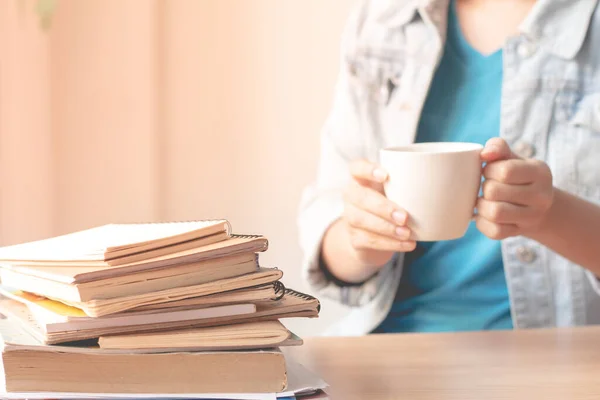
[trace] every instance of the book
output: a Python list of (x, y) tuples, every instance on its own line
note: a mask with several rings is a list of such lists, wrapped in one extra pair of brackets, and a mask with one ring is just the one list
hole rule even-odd
[(191, 286), (179, 287), (143, 294), (106, 299), (91, 300), (86, 302), (72, 302), (59, 298), (49, 296), (45, 293), (36, 293), (43, 296), (58, 300), (75, 307), (82, 309), (89, 317), (100, 317), (127, 311), (139, 306), (153, 304), (160, 304), (178, 300), (214, 294), (242, 288), (246, 288), (268, 284), (280, 280), (282, 276), (282, 271), (274, 268), (261, 268), (257, 271), (252, 273)]
[(186, 394), (176, 393), (108, 393), (72, 392), (66, 393), (62, 392), (18, 392), (0, 393), (2, 399), (19, 400), (25, 399), (36, 400), (58, 399), (87, 400), (119, 400), (134, 399), (155, 400), (159, 399), (170, 400), (176, 399), (205, 400), (225, 399), (232, 400), (275, 400), (288, 400), (309, 398), (314, 399), (328, 399), (322, 390), (328, 388), (328, 384), (310, 370), (294, 360), (293, 356), (284, 352), (287, 377), (287, 386), (284, 392), (270, 393), (192, 393)]
[(74, 301), (68, 298), (68, 293), (63, 293), (45, 285), (38, 285), (34, 287), (14, 285), (16, 281), (2, 279), (3, 284), (12, 288), (32, 292), (38, 295), (62, 302), (82, 310), (90, 317), (100, 317), (130, 310), (140, 306), (165, 303), (190, 298), (218, 293), (238, 289), (264, 285), (278, 281), (282, 275), (282, 271), (274, 268), (260, 268), (255, 272), (190, 286), (177, 287), (128, 296), (105, 299), (95, 299), (87, 301)]
[[(191, 321), (197, 322), (207, 318), (214, 318), (241, 315), (250, 315), (256, 311), (256, 304), (242, 304), (220, 305), (212, 307), (191, 309), (173, 310), (162, 310), (151, 312), (138, 312), (119, 314), (101, 318), (91, 318), (81, 314), (81, 310), (69, 306), (57, 304), (53, 313), (44, 308), (31, 306), (9, 297), (0, 297), (0, 312), (9, 316), (22, 325), (24, 329), (34, 335), (40, 342), (48, 344), (57, 343), (46, 338), (65, 332), (77, 332), (78, 336), (76, 340), (81, 340), (99, 337), (98, 332), (109, 330), (116, 333), (122, 327), (130, 328), (135, 327), (139, 330), (161, 324)], [(45, 302), (52, 302), (50, 299)]]
[[(150, 332), (201, 327), (219, 326), (228, 324), (278, 320), (288, 318), (304, 317), (313, 318), (318, 317), (320, 306), (318, 301), (313, 297), (287, 288), (282, 298), (278, 288), (274, 293), (278, 296), (268, 301), (261, 300), (255, 303), (256, 311), (249, 315), (232, 315), (196, 320), (175, 321), (144, 325), (130, 325), (98, 327), (91, 329), (68, 330), (64, 331), (48, 326), (55, 323), (76, 323), (82, 319), (90, 318), (79, 309), (67, 306), (61, 303), (46, 299), (35, 301), (36, 296), (29, 294), (25, 296), (28, 300), (16, 293), (5, 293), (10, 299), (0, 299), (0, 312), (11, 315), (24, 329), (43, 343), (52, 344), (84, 340), (109, 335)], [(114, 315), (126, 317), (131, 314), (136, 315), (133, 311)], [(165, 312), (181, 309), (174, 307), (161, 310)], [(218, 301), (212, 305), (220, 305)], [(97, 320), (101, 320), (108, 317), (102, 317)], [(153, 310), (143, 310), (148, 312)]]
[(176, 348), (200, 351), (206, 348), (215, 350), (265, 348), (279, 347), (291, 337), (291, 333), (280, 321), (262, 321), (203, 328), (197, 328), (158, 332), (102, 336), (98, 340), (99, 347), (105, 349), (122, 349), (127, 350), (144, 349), (161, 350)]
[(0, 268), (0, 277), (4, 285), (17, 288), (25, 288), (29, 291), (49, 297), (71, 302), (81, 302), (137, 295), (179, 287), (196, 285), (247, 274), (258, 270), (257, 254), (251, 253), (244, 254), (180, 265), (162, 269), (136, 272), (128, 275), (119, 275), (99, 280), (77, 283), (65, 283), (60, 274), (44, 271), (44, 274), (36, 274), (32, 275), (14, 270)]
[(205, 307), (218, 305), (242, 303), (256, 303), (282, 299), (286, 287), (279, 281), (274, 282), (264, 285), (218, 293), (211, 295), (197, 297), (157, 304), (146, 305), (133, 308), (128, 311), (141, 311), (163, 309), (173, 309), (203, 306)]
[(97, 349), (85, 349), (69, 346), (48, 346), (40, 343), (8, 318), (0, 320), (2, 379), (0, 383), (2, 392), (122, 393), (170, 393), (175, 394), (198, 393), (242, 393), (281, 392), (287, 388), (285, 358), (279, 349), (243, 351), (153, 353), (120, 353)]
[(233, 234), (227, 239), (185, 250), (172, 252), (161, 256), (134, 262), (125, 263), (118, 265), (112, 265), (105, 261), (73, 261), (69, 260), (55, 261), (24, 261), (14, 260), (1, 263), (2, 268), (11, 271), (70, 284), (78, 284), (132, 274), (138, 272), (172, 267), (177, 265), (193, 263), (216, 259), (243, 254), (265, 252), (268, 247), (268, 241), (265, 237), (257, 235), (247, 235)]
[[(210, 295), (190, 298), (162, 303), (145, 305), (133, 308), (120, 314), (159, 310), (170, 311), (244, 303), (255, 303), (281, 299), (284, 295), (285, 287), (279, 280), (268, 284), (222, 292)], [(59, 318), (88, 317), (83, 310), (68, 305), (62, 302), (27, 292), (0, 285), (0, 294), (18, 301), (39, 312), (51, 316), (50, 318)]]
[[(172, 333), (178, 331), (172, 331), (167, 328), (156, 330), (157, 323), (151, 324), (151, 320), (157, 321), (161, 319), (172, 322), (161, 323), (165, 327), (172, 323), (186, 322), (185, 318), (189, 316), (193, 318), (193, 314), (184, 314), (177, 312), (170, 312), (157, 315), (134, 313), (130, 315), (119, 315), (105, 319), (93, 319), (86, 317), (65, 317), (61, 320), (52, 322), (37, 318), (30, 308), (21, 303), (10, 298), (0, 297), (0, 315), (11, 319), (12, 323), (19, 325), (20, 329), (26, 332), (40, 343), (47, 345), (59, 345), (67, 343), (71, 346), (83, 343), (82, 351), (91, 348), (96, 348), (95, 344), (97, 338), (110, 334), (108, 337), (118, 336), (122, 328), (126, 331), (136, 335), (145, 332), (152, 334), (164, 332)], [(116, 352), (123, 353), (144, 353), (194, 351), (210, 351), (252, 349), (265, 348), (255, 337), (253, 342), (243, 341), (233, 345), (227, 345), (214, 341), (209, 347), (206, 342), (194, 347), (187, 345), (174, 347), (179, 342), (173, 342), (171, 347), (132, 348)], [(235, 315), (239, 313), (251, 313), (255, 311), (255, 305), (249, 304), (240, 304), (231, 306), (219, 306), (208, 309), (191, 310), (197, 314), (197, 318), (188, 322), (193, 323), (215, 315)], [(303, 343), (302, 339), (288, 330), (289, 335), (275, 346), (266, 346), (271, 347), (297, 346)], [(77, 308), (62, 313), (77, 314)], [(225, 329), (231, 325), (224, 325)], [(66, 309), (70, 307), (63, 305)]]
[[(173, 251), (163, 249), (176, 245), (180, 245), (202, 239), (212, 237), (216, 240), (223, 240), (231, 235), (231, 226), (227, 220), (204, 220), (202, 221), (158, 223), (124, 224), (109, 224), (56, 237), (25, 243), (0, 248), (0, 261), (102, 261), (112, 265), (116, 265), (127, 262), (129, 256), (138, 255), (143, 258), (155, 257)], [(185, 246), (181, 246), (180, 250), (185, 250)]]

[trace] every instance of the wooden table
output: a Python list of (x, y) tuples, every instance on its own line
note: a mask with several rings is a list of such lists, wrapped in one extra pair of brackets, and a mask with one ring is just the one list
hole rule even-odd
[(395, 399), (409, 400), (426, 399), (447, 400), (451, 399), (462, 400), (532, 399), (559, 400), (600, 399), (600, 326), (570, 329), (529, 330), (463, 333), (376, 335), (354, 338), (310, 338), (305, 341), (305, 345), (292, 350), (293, 356), (319, 374), (330, 384), (330, 394), (333, 399), (357, 399), (372, 400)]

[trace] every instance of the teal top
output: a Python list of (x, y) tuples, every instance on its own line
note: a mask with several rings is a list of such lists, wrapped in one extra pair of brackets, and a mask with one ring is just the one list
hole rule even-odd
[[(511, 329), (512, 324), (507, 286), (504, 273), (500, 242), (489, 239), (479, 232), (473, 222), (463, 238), (452, 241), (419, 243), (416, 251), (407, 255), (403, 277), (393, 306), (387, 317), (374, 332), (418, 332)], [(450, 5), (447, 39), (442, 60), (433, 80), (423, 111), (417, 135), (417, 142), (473, 142), (484, 144), (489, 139), (499, 135), (502, 74), (502, 50), (489, 55), (483, 55), (470, 46), (463, 36), (452, 0)]]

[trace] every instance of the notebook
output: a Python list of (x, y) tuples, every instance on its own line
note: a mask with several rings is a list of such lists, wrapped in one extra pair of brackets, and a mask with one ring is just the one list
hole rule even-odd
[[(192, 351), (201, 351), (205, 349), (220, 350), (268, 348), (279, 347), (291, 337), (291, 333), (280, 321), (262, 321), (212, 327), (145, 333), (119, 335), (101, 336), (98, 341), (100, 348), (130, 350), (142, 349), (163, 350), (175, 348)], [(294, 343), (299, 346), (303, 342), (299, 340)]]
[(162, 310), (151, 312), (138, 312), (119, 314), (101, 318), (91, 318), (81, 314), (81, 310), (65, 305), (57, 308), (62, 315), (51, 313), (38, 307), (30, 306), (13, 298), (1, 296), (0, 301), (0, 313), (8, 315), (23, 325), (24, 329), (37, 331), (33, 334), (43, 343), (49, 343), (45, 336), (65, 332), (79, 332), (78, 340), (99, 337), (97, 333), (108, 329), (114, 332), (123, 327), (129, 328), (136, 327), (141, 330), (145, 327), (174, 322), (199, 321), (204, 319), (242, 315), (248, 316), (256, 311), (256, 304), (241, 304), (221, 305), (203, 308), (176, 310)]
[[(139, 306), (154, 304), (160, 304), (178, 300), (213, 294), (238, 289), (263, 285), (280, 280), (283, 274), (280, 270), (273, 268), (261, 268), (256, 272), (239, 276), (201, 284), (197, 285), (167, 289), (149, 293), (108, 299), (92, 300), (85, 302), (70, 302), (60, 298), (50, 297), (83, 310), (89, 317), (100, 317), (130, 310)], [(35, 293), (47, 297), (49, 297), (46, 293)]]
[(178, 287), (191, 286), (234, 277), (247, 274), (258, 270), (258, 261), (255, 253), (244, 253), (244, 254), (180, 265), (156, 270), (142, 271), (127, 275), (111, 277), (106, 279), (73, 284), (61, 282), (63, 277), (57, 274), (46, 273), (41, 277), (7, 269), (0, 269), (0, 277), (4, 285), (22, 289), (51, 298), (57, 298), (69, 302), (83, 302), (144, 294)]
[[(103, 261), (115, 266), (121, 264), (130, 257), (142, 254), (141, 258), (148, 258), (171, 252), (163, 249), (176, 245), (180, 245), (213, 236), (219, 240), (225, 239), (231, 235), (231, 226), (227, 220), (204, 220), (202, 221), (158, 223), (124, 224), (110, 224), (55, 237), (47, 239), (0, 248), (0, 261)], [(185, 245), (180, 249), (185, 251)]]
[(287, 288), (281, 299), (256, 303), (256, 311), (250, 318), (242, 315), (221, 318), (221, 317), (203, 320), (193, 325), (194, 327), (215, 326), (226, 324), (277, 320), (285, 318), (298, 318), (302, 317), (309, 318), (318, 318), (320, 310), (320, 303), (318, 299), (312, 296)]
[(1, 347), (2, 352), (1, 363), (3, 368), (0, 385), (3, 392), (121, 393), (170, 393), (175, 394), (198, 393), (241, 393), (280, 392), (287, 388), (285, 358), (278, 349), (245, 351), (197, 352), (154, 353), (148, 354), (111, 352), (100, 349), (85, 349), (69, 346), (48, 346), (41, 344), (9, 319), (1, 319), (0, 323)]
[(204, 306), (204, 307), (218, 305), (242, 303), (255, 303), (281, 299), (280, 298), (284, 295), (285, 287), (279, 280), (265, 285), (229, 291), (206, 296), (202, 296), (164, 303), (147, 305), (133, 308), (129, 311), (140, 311), (173, 308), (180, 308)]
[[(238, 312), (254, 312), (256, 305), (248, 304), (243, 304), (231, 306), (218, 306), (210, 309), (192, 310), (199, 318), (186, 321), (186, 317), (194, 317), (191, 313), (172, 312), (159, 314), (133, 314), (133, 318), (129, 319), (129, 315), (120, 315), (114, 318), (102, 319), (92, 319), (85, 317), (72, 317), (58, 321), (45, 321), (34, 313), (31, 309), (18, 302), (8, 298), (0, 297), (0, 313), (7, 317), (40, 343), (48, 345), (55, 345), (75, 342), (79, 343), (94, 344), (97, 338), (108, 334), (117, 336), (122, 332), (140, 334), (147, 331), (153, 333), (165, 331), (174, 332), (168, 329), (156, 331), (157, 324), (145, 323), (152, 319), (172, 322), (160, 323), (161, 326), (168, 327), (170, 323), (178, 324), (185, 323), (192, 324), (212, 315), (234, 315)], [(204, 343), (194, 348), (187, 345), (181, 347), (114, 349), (116, 353), (148, 353), (194, 351), (207, 351), (259, 349), (264, 347), (255, 337), (254, 342), (241, 342), (231, 346), (226, 346), (222, 343), (213, 342), (211, 346)], [(304, 342), (296, 335), (289, 331), (289, 336), (275, 345), (266, 347), (298, 346)], [(71, 313), (76, 314), (77, 310), (73, 309)], [(141, 325), (134, 325), (138, 321)]]
[(268, 241), (265, 237), (257, 235), (242, 235), (234, 234), (228, 239), (186, 250), (175, 252), (141, 261), (113, 266), (104, 261), (92, 261), (86, 262), (65, 260), (48, 262), (18, 261), (3, 262), (2, 268), (20, 273), (70, 284), (77, 284), (132, 274), (141, 271), (167, 268), (177, 265), (186, 264), (221, 258), (234, 255), (264, 252), (268, 247)]
[[(197, 310), (202, 308), (211, 307), (214, 311), (227, 304), (215, 300), (209, 304), (191, 305), (151, 310), (130, 311), (99, 318), (90, 318), (80, 309), (52, 300), (31, 294), (0, 287), (0, 291), (6, 298), (0, 298), (0, 311), (10, 315), (22, 325), (24, 329), (43, 343), (54, 344), (96, 338), (103, 335), (168, 330), (193, 326), (203, 319), (169, 319), (168, 314), (188, 310)], [(281, 298), (279, 281), (273, 284), (257, 287), (256, 291), (260, 292), (260, 300), (264, 301), (266, 296), (270, 299)], [(157, 314), (168, 317), (163, 322), (140, 325), (128, 323), (130, 316), (148, 315)], [(217, 317), (217, 321), (226, 322), (236, 312), (231, 313)], [(248, 301), (231, 303), (248, 306)], [(126, 322), (114, 326), (114, 322), (120, 319)], [(250, 292), (254, 289), (243, 289)], [(210, 320), (215, 320), (214, 315)], [(208, 317), (207, 313), (202, 317)]]

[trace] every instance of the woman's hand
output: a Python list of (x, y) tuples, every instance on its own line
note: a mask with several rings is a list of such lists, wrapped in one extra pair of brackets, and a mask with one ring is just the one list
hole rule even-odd
[(522, 159), (513, 154), (506, 142), (498, 137), (488, 141), (481, 154), (482, 160), (487, 163), (483, 171), (485, 179), (483, 186), (483, 195), (478, 200), (476, 222), (478, 229), (489, 238), (498, 239), (521, 235), (528, 236), (536, 233), (545, 220), (554, 201), (554, 191), (552, 174), (549, 167), (543, 161)]
[(360, 160), (351, 164), (351, 173), (353, 177), (353, 181), (346, 190), (345, 197), (345, 207), (343, 217), (344, 224), (347, 230), (351, 245), (359, 261), (370, 267), (382, 266), (388, 262), (396, 252), (408, 252), (414, 250), (416, 246), (415, 241), (409, 240), (411, 233), (406, 224), (408, 216), (405, 211), (385, 197), (383, 185), (387, 178), (387, 173), (376, 165), (364, 160)]

